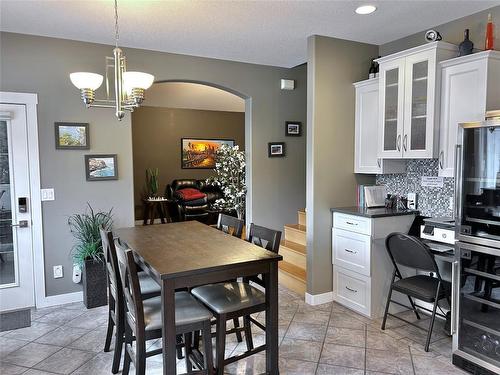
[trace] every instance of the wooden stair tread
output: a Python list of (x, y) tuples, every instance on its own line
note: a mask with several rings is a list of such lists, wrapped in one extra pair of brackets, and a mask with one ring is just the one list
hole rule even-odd
[(307, 247), (303, 245), (292, 241), (286, 240), (282, 240), (281, 242), (281, 246), (286, 248), (292, 251), (305, 255), (307, 254)]
[(306, 233), (306, 226), (298, 224), (285, 224), (285, 228), (288, 229), (294, 230), (299, 232), (303, 232)]
[(306, 283), (306, 271), (303, 269), (297, 266), (292, 264), (285, 261), (281, 261), (277, 264), (279, 265), (279, 269), (302, 281)]

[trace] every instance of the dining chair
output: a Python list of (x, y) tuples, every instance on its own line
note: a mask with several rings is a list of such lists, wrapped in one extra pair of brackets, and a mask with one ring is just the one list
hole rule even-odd
[[(445, 297), (450, 304), (451, 284), (442, 279), (441, 275), (433, 254), (429, 248), (418, 238), (401, 233), (390, 233), (386, 239), (386, 248), (394, 267), (391, 284), (388, 295), (381, 329), (385, 330), (386, 323), (388, 315), (394, 317), (420, 329), (425, 330), (425, 329), (396, 315), (389, 313), (389, 308), (391, 302), (414, 311), (418, 321), (420, 318), (417, 308), (431, 312), (431, 318), (427, 332), (427, 336), (425, 346), (425, 351), (428, 352), (436, 314), (437, 315), (446, 319), (446, 315), (437, 312), (438, 302)], [(429, 275), (421, 274), (408, 277), (403, 277), (398, 266), (402, 266), (408, 268), (429, 273)], [(410, 303), (409, 307), (397, 301), (391, 300), (393, 291), (396, 291), (406, 295)], [(425, 307), (417, 305), (412, 298), (433, 304), (432, 311)], [(434, 273), (435, 277), (430, 275)]]
[[(142, 300), (137, 267), (133, 252), (117, 239), (116, 244), (119, 272), (123, 290), (125, 305), (125, 359), (122, 374), (128, 375), (131, 362), (135, 365), (136, 375), (144, 375), (146, 371), (146, 358), (157, 355), (162, 353), (162, 348), (146, 351), (146, 341), (162, 337), (162, 301), (160, 295), (146, 300)], [(176, 335), (183, 334), (185, 343), (185, 357), (188, 374), (202, 374), (211, 375), (213, 370), (212, 347), (210, 321), (213, 315), (191, 295), (187, 291), (175, 292), (175, 317)], [(193, 371), (191, 360), (192, 354), (192, 333), (196, 331), (201, 331), (204, 341), (203, 370)], [(133, 345), (134, 338), (136, 343), (134, 349)]]
[(241, 238), (244, 226), (244, 221), (235, 217), (220, 213), (218, 219), (216, 227), (217, 229), (229, 234), (232, 234), (234, 237)]
[[(108, 299), (108, 325), (104, 348), (104, 352), (109, 352), (114, 330), (115, 336), (114, 352), (112, 366), (112, 374), (118, 374), (124, 340), (125, 328), (125, 322), (124, 318), (125, 310), (122, 284), (120, 279), (115, 245), (112, 232), (100, 227), (100, 235), (102, 243), (107, 275)], [(146, 299), (158, 296), (162, 293), (159, 285), (144, 272), (139, 272), (138, 275), (142, 299)]]

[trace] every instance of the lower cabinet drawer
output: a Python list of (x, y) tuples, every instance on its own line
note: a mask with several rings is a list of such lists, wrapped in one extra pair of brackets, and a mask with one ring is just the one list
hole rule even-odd
[(362, 274), (370, 277), (371, 236), (369, 236), (347, 231), (333, 227), (332, 232), (332, 236), (333, 264)]
[(333, 271), (333, 284), (335, 289), (337, 302), (358, 312), (369, 317), (371, 314), (370, 308), (371, 300), (371, 278), (359, 274), (343, 268), (342, 267), (334, 266)]

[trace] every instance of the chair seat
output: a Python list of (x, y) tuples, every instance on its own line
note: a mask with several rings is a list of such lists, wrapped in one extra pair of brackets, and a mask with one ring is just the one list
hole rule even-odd
[(156, 282), (145, 272), (138, 272), (138, 276), (140, 285), (141, 293), (143, 296), (148, 296), (158, 294), (158, 296), (161, 292), (161, 288), (160, 285)]
[(246, 283), (238, 282), (229, 282), (225, 283), (206, 285), (194, 288), (191, 292), (195, 296), (207, 306), (218, 314), (224, 314), (255, 306), (261, 304), (265, 303), (265, 294), (258, 289)]
[[(427, 302), (434, 302), (439, 281), (437, 278), (425, 275), (417, 275), (396, 281), (393, 285), (393, 289), (397, 291)], [(437, 300), (444, 298), (449, 292), (451, 288), (451, 284), (449, 282), (443, 281), (441, 290)]]
[[(175, 322), (176, 326), (179, 326), (201, 322), (212, 319), (212, 313), (187, 292), (175, 292)], [(144, 301), (143, 302), (145, 326), (146, 330), (156, 330), (162, 328), (161, 309), (161, 297), (155, 297)]]

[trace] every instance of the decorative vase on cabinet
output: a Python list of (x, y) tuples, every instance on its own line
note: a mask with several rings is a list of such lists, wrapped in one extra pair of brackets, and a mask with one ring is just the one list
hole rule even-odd
[(437, 142), (439, 118), (440, 90), (440, 71), (438, 67), (438, 62), (456, 56), (458, 52), (457, 46), (444, 42), (435, 42), (392, 54), (378, 59), (380, 68), (379, 95), (379, 124), (378, 157), (390, 159), (413, 158), (430, 158), (437, 157)]
[(448, 177), (453, 177), (455, 170), (455, 153), (457, 141), (457, 132), (459, 123), (484, 120), (486, 111), (498, 109), (500, 105), (500, 51), (485, 51), (440, 62), (440, 66), (442, 73), (441, 104), (440, 135), (439, 164), (439, 176)]
[(373, 78), (353, 84), (356, 92), (355, 113), (355, 158), (354, 173), (367, 174), (401, 173), (405, 171), (406, 167), (406, 162), (399, 160), (384, 160), (378, 157), (377, 141), (379, 128), (378, 123), (379, 99), (379, 78)]

